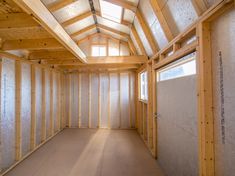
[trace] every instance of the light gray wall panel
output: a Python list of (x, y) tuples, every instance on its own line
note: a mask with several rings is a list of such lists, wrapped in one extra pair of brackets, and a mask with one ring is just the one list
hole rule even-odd
[(21, 87), (21, 122), (22, 140), (22, 156), (25, 156), (30, 150), (30, 143), (31, 125), (31, 65), (23, 63), (22, 62), (21, 69), (22, 78)]
[(158, 160), (166, 175), (173, 176), (197, 176), (199, 168), (198, 163), (198, 133), (197, 100), (197, 96), (196, 75), (175, 79), (159, 82), (157, 86), (157, 94), (158, 122)]
[(121, 96), (121, 128), (130, 128), (130, 124), (129, 111), (129, 74), (127, 73), (122, 73), (120, 74), (121, 78), (120, 83), (121, 84), (120, 88), (121, 88), (120, 92)]
[(235, 86), (235, 55), (234, 50), (235, 30), (235, 9), (233, 8), (213, 22), (211, 27), (212, 31), (212, 49), (213, 71), (214, 69), (213, 76), (214, 80), (213, 84), (214, 96), (215, 136), (215, 156), (216, 176), (230, 176), (235, 173), (235, 169), (234, 165), (235, 161), (235, 110), (235, 92), (234, 94)]
[(76, 73), (72, 74), (71, 75), (71, 126), (74, 127), (78, 127), (78, 119), (79, 115), (78, 108), (78, 104), (79, 96), (78, 98), (79, 90), (79, 75)]
[(94, 74), (96, 73), (92, 74), (91, 75), (91, 128), (97, 128), (98, 126), (98, 102), (99, 104), (98, 92), (99, 88), (98, 90), (99, 83), (98, 74)]
[(110, 120), (111, 128), (120, 128), (120, 110), (119, 93), (119, 74), (117, 73), (112, 73), (110, 76)]
[(89, 88), (88, 90), (89, 84), (89, 77), (88, 73), (82, 73), (81, 76), (81, 127), (88, 127), (89, 123), (89, 99), (88, 101), (89, 97)]
[(10, 165), (14, 163), (15, 159), (15, 61), (7, 59), (3, 59), (2, 61), (2, 65), (1, 92), (1, 140), (2, 149), (1, 147), (2, 153), (2, 166), (0, 166), (4, 169), (8, 168)]
[(35, 80), (36, 84), (35, 88), (36, 96), (36, 143), (38, 146), (41, 142), (42, 125), (42, 73), (41, 68), (36, 67), (36, 72), (35, 70), (36, 78)]
[(101, 110), (100, 127), (103, 128), (108, 128), (108, 100), (109, 102), (108, 97), (109, 99), (108, 93), (109, 83), (109, 79), (108, 74), (104, 73), (103, 75), (103, 72), (100, 76), (101, 92)]

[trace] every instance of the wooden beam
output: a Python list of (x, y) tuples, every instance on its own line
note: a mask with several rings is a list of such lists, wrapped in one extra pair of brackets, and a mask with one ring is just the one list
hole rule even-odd
[(78, 0), (60, 0), (58, 1), (57, 1), (49, 5), (48, 8), (51, 12), (54, 12), (71, 4), (77, 1)]
[(46, 81), (45, 74), (45, 70), (43, 67), (41, 70), (42, 73), (41, 77), (42, 75), (41, 81), (42, 81), (41, 85), (42, 83), (42, 102), (41, 100), (42, 106), (41, 104), (42, 108), (42, 124), (41, 129), (42, 127), (41, 131), (42, 129), (41, 136), (41, 142), (44, 142), (46, 139), (46, 96), (45, 98), (46, 94), (45, 96), (46, 92), (46, 85), (45, 87)]
[(50, 83), (50, 135), (53, 135), (54, 131), (54, 105), (53, 101), (54, 97), (54, 87), (53, 74), (54, 74), (52, 70), (51, 70), (49, 74), (50, 80), (49, 79)]
[(23, 0), (12, 0), (28, 13), (31, 14), (33, 14), (38, 20), (43, 27), (51, 34), (64, 46), (72, 53), (74, 54), (76, 58), (80, 59), (82, 62), (86, 63), (86, 57), (82, 50), (78, 47), (78, 46), (67, 33), (55, 18), (50, 12), (44, 5), (41, 1)]
[(101, 24), (98, 24), (97, 27), (104, 30), (109, 31), (116, 34), (120, 35), (120, 36), (125, 38), (129, 38), (129, 35), (128, 34), (117, 30), (106, 26)]
[(15, 136), (16, 142), (15, 157), (16, 161), (19, 161), (21, 159), (22, 155), (22, 132), (21, 127), (22, 123), (21, 118), (21, 81), (22, 77), (21, 67), (21, 63), (20, 61), (16, 61), (15, 66), (15, 79), (16, 83), (15, 91), (16, 89), (15, 96), (15, 124), (16, 132)]
[(139, 36), (139, 35), (136, 30), (134, 24), (131, 29), (131, 31), (140, 49), (143, 55), (147, 55), (146, 51), (142, 42)]
[(65, 50), (50, 51), (48, 50), (43, 51), (42, 50), (38, 51), (33, 51), (29, 53), (28, 58), (30, 60), (51, 60), (56, 59), (54, 60), (59, 59), (76, 59), (69, 51)]
[(67, 88), (68, 88), (67, 92), (68, 98), (68, 124), (67, 124), (70, 129), (72, 125), (71, 116), (72, 106), (71, 108), (72, 104), (72, 100), (71, 89), (72, 84), (71, 83), (71, 76), (72, 78), (71, 74), (68, 74), (68, 84)]
[(63, 46), (56, 40), (52, 38), (47, 38), (49, 39), (34, 39), (12, 40), (8, 40), (4, 41), (3, 45), (2, 46), (2, 50), (30, 50), (47, 49), (63, 49)]
[(199, 123), (198, 121), (199, 127), (199, 148), (200, 174), (198, 175), (211, 176), (215, 176), (215, 158), (214, 147), (215, 143), (214, 138), (214, 124), (213, 99), (212, 66), (211, 41), (211, 32), (210, 23), (204, 22), (206, 23), (200, 23), (198, 28), (199, 40), (199, 45), (198, 52), (199, 50), (198, 67), (197, 65), (198, 71), (198, 109)]
[(159, 49), (159, 48), (155, 40), (151, 30), (150, 29), (142, 14), (139, 9), (137, 9), (136, 14), (136, 16), (139, 22), (146, 37), (148, 41), (153, 52), (154, 53), (156, 53)]
[(163, 32), (164, 32), (166, 37), (169, 40), (167, 41), (171, 41), (174, 37), (169, 25), (167, 22), (167, 21), (163, 14), (159, 4), (158, 0), (150, 0), (150, 3), (157, 18), (162, 28)]
[(73, 24), (86, 18), (92, 15), (92, 12), (90, 11), (88, 11), (84, 13), (74, 17), (68, 20), (63, 22), (62, 25), (64, 27), (66, 27)]
[(125, 9), (127, 9), (133, 11), (135, 13), (137, 8), (134, 3), (124, 0), (103, 0), (109, 2), (116, 5), (123, 7)]
[(2, 29), (19, 28), (35, 27), (39, 27), (40, 25), (34, 20), (33, 20), (32, 16), (29, 15), (25, 13), (9, 13), (5, 14), (1, 14), (0, 19), (0, 30)]
[(75, 37), (84, 33), (97, 27), (96, 26), (95, 24), (93, 25), (91, 25), (80, 30), (72, 34), (71, 33), (71, 37)]
[[(88, 65), (91, 64), (141, 64), (146, 62), (147, 60), (147, 56), (109, 56), (107, 57), (88, 57), (87, 59)], [(45, 61), (45, 64), (56, 65), (85, 65), (79, 61), (75, 59), (76, 60), (51, 60)]]
[(124, 64), (126, 65), (120, 64), (99, 64), (99, 67), (97, 67), (97, 64), (88, 64), (90, 65), (84, 64), (86, 65), (63, 65), (59, 66), (59, 68), (66, 69), (91, 69), (95, 70), (110, 69), (121, 69), (119, 70), (128, 69), (136, 69), (140, 67), (140, 65), (138, 64)]
[(191, 0), (193, 6), (198, 16), (200, 17), (207, 9), (206, 2), (205, 4), (204, 0)]
[(128, 41), (128, 45), (130, 50), (133, 55), (137, 55), (137, 51), (135, 46), (131, 38), (129, 38)]

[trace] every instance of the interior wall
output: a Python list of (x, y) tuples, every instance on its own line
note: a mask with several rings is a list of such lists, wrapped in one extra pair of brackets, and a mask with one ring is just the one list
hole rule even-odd
[(215, 152), (216, 176), (229, 176), (233, 173), (235, 173), (235, 169), (234, 165), (235, 161), (235, 116), (234, 117), (235, 111), (234, 109), (235, 105), (235, 61), (234, 45), (235, 37), (235, 9), (233, 8), (221, 16), (213, 22), (211, 26), (212, 48), (213, 72), (214, 105), (215, 133)]
[[(61, 93), (58, 92), (61, 86), (59, 77), (61, 73), (50, 69), (28, 63), (29, 62), (17, 61), (20, 65), (20, 69), (19, 73), (16, 73), (16, 60), (3, 57), (1, 59), (1, 106), (0, 141), (1, 146), (0, 159), (0, 170), (4, 171), (16, 163), (17, 141), (20, 141), (20, 156), (19, 161), (23, 158), (43, 142), (44, 142), (57, 132), (60, 127), (60, 119), (61, 117), (57, 110), (59, 109)], [(16, 121), (16, 79), (18, 79), (20, 92), (20, 105), (19, 109), (20, 113), (20, 120)], [(32, 123), (33, 118), (31, 110), (33, 99), (32, 95), (35, 95), (35, 123)], [(32, 72), (32, 67), (35, 67), (35, 76)], [(20, 131), (18, 133), (15, 127), (19, 126)], [(54, 132), (52, 129), (53, 121), (55, 125)], [(54, 75), (50, 81), (50, 72)], [(50, 90), (50, 86), (53, 86), (54, 92)], [(42, 97), (46, 97), (43, 105)], [(46, 139), (42, 138), (44, 133), (46, 135)], [(45, 85), (42, 78), (44, 74)], [(54, 98), (50, 103), (50, 97)], [(42, 89), (45, 89), (44, 96)], [(31, 82), (33, 78), (36, 82)], [(54, 108), (50, 109), (52, 104)], [(44, 106), (46, 110), (42, 110)], [(43, 114), (45, 111), (45, 119)], [(54, 113), (54, 117), (50, 115)], [(44, 119), (47, 123), (43, 123)], [(32, 88), (35, 87), (35, 90)], [(45, 72), (45, 74), (41, 73)]]
[[(128, 129), (136, 127), (135, 126), (135, 72), (124, 72), (119, 73), (106, 72), (100, 73), (89, 73), (85, 72), (81, 73), (71, 73), (67, 75), (66, 74), (67, 90), (68, 93), (66, 98), (67, 106), (66, 116), (67, 120), (67, 127), (93, 128), (97, 128)], [(78, 88), (74, 85), (79, 85)], [(76, 108), (77, 110), (73, 109)]]
[(157, 110), (158, 116), (157, 121), (158, 135), (157, 140), (158, 138), (157, 146), (158, 144), (158, 161), (160, 165), (164, 171), (166, 175), (173, 176), (179, 176), (188, 175), (195, 176), (199, 175), (198, 156), (198, 133), (197, 100), (197, 88), (196, 81), (197, 83), (196, 75), (163, 81), (157, 83)]

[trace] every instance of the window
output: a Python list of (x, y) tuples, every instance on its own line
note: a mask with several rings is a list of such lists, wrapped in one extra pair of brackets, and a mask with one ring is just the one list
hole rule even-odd
[(122, 9), (123, 11), (122, 7), (119, 6), (103, 0), (100, 0), (101, 13), (102, 17), (103, 17), (116, 22), (121, 23)]
[(140, 87), (141, 85), (140, 90), (140, 99), (143, 100), (147, 100), (148, 98), (148, 85), (147, 72), (145, 71), (144, 73), (143, 71), (140, 75)]
[(168, 67), (161, 70), (157, 73), (158, 80), (156, 81), (160, 82), (161, 81), (173, 79), (186, 76), (192, 75), (196, 74), (196, 59), (195, 53), (191, 53), (193, 54), (188, 55), (177, 61), (173, 63), (169, 66)]
[(92, 46), (92, 56), (106, 56), (106, 46), (99, 46), (95, 45), (97, 46)]

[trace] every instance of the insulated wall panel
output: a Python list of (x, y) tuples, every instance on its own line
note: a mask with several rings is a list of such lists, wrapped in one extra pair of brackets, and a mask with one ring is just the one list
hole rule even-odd
[(71, 90), (70, 88), (71, 92), (71, 126), (74, 127), (78, 127), (78, 119), (79, 115), (78, 108), (79, 94), (78, 96), (79, 92), (79, 75), (75, 73), (73, 74), (71, 74)]
[(120, 93), (121, 109), (121, 128), (130, 128), (130, 124), (129, 111), (129, 73), (121, 73), (120, 76), (120, 89), (121, 87)]
[(235, 32), (235, 9), (233, 8), (225, 13), (220, 17), (213, 22), (211, 26), (212, 55), (213, 67), (213, 75), (214, 105), (214, 110), (215, 147), (215, 169), (216, 176), (229, 176), (234, 175), (235, 171), (234, 162), (235, 164), (235, 97), (235, 54), (234, 50)]
[(91, 128), (97, 128), (99, 126), (98, 117), (98, 110), (99, 112), (98, 107), (99, 99), (98, 95), (99, 87), (98, 89), (99, 83), (98, 74), (94, 74), (96, 73), (92, 74), (91, 75)]
[(56, 100), (58, 100), (57, 93), (58, 89), (57, 80), (57, 73), (53, 73), (53, 112), (54, 128), (54, 132), (56, 132), (58, 127), (58, 121), (57, 117), (58, 115), (57, 111), (58, 113), (57, 105), (58, 101)]
[(101, 109), (100, 126), (102, 128), (108, 128), (108, 117), (109, 119), (108, 114), (109, 116), (108, 112), (109, 104), (108, 106), (109, 98), (108, 92), (109, 90), (109, 75), (105, 73), (103, 74), (104, 73), (100, 74), (100, 82), (101, 90), (100, 94), (101, 98), (101, 105), (100, 103)]
[(65, 90), (64, 94), (65, 98), (64, 96), (65, 100), (65, 122), (66, 126), (69, 126), (69, 120), (70, 116), (69, 118), (70, 114), (69, 115), (70, 107), (70, 98), (69, 98), (71, 93), (70, 88), (70, 82), (71, 76), (70, 74), (66, 74), (65, 77), (65, 81), (64, 90), (65, 88), (64, 92)]
[(130, 101), (129, 99), (130, 103), (131, 113), (130, 112), (131, 118), (131, 127), (133, 128), (135, 127), (136, 119), (136, 109), (135, 94), (135, 75), (134, 73), (130, 73)]
[(46, 69), (45, 70), (45, 110), (46, 126), (46, 138), (48, 138), (51, 134), (50, 127), (51, 123), (50, 114), (50, 71)]
[(37, 67), (36, 68), (35, 72), (36, 78), (35, 80), (36, 84), (35, 88), (36, 96), (36, 143), (38, 146), (41, 142), (42, 128), (42, 72), (41, 68)]
[(81, 127), (88, 127), (89, 123), (89, 77), (88, 73), (81, 73)]
[(1, 89), (1, 140), (2, 166), (0, 166), (4, 169), (8, 168), (10, 165), (14, 163), (15, 159), (15, 106), (15, 61), (6, 59), (2, 59), (2, 68)]
[(111, 128), (120, 128), (120, 109), (119, 88), (119, 74), (117, 73), (111, 73), (110, 76), (110, 122)]
[(21, 129), (22, 135), (21, 140), (22, 144), (22, 156), (25, 156), (30, 150), (30, 143), (31, 125), (31, 65), (24, 63), (22, 63), (21, 68), (21, 110)]

